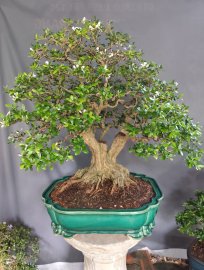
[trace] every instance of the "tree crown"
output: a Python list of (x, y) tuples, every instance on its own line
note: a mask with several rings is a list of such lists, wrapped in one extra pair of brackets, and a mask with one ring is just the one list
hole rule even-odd
[(24, 128), (13, 133), (9, 137), (10, 142), (19, 143), (21, 150), (21, 168), (32, 169), (34, 165), (40, 170), (56, 162), (62, 163), (83, 152), (87, 153), (87, 149), (81, 134), (88, 129), (101, 131), (98, 141), (102, 139), (111, 128), (115, 128), (129, 137), (134, 143), (130, 150), (133, 154), (146, 158), (150, 156), (163, 159), (171, 159), (177, 154), (184, 156), (188, 167), (194, 166), (198, 169), (202, 168), (200, 162), (203, 152), (200, 148), (200, 142), (201, 130), (199, 125), (194, 123), (188, 115), (188, 107), (179, 101), (180, 97), (176, 81), (165, 82), (158, 78), (161, 66), (153, 62), (143, 60), (143, 53), (136, 49), (135, 45), (127, 34), (115, 31), (112, 23), (105, 24), (94, 18), (90, 20), (84, 18), (78, 22), (70, 19), (64, 19), (64, 27), (55, 32), (45, 28), (43, 33), (35, 36), (35, 42), (30, 49), (29, 55), (33, 60), (30, 66), (30, 71), (17, 74), (13, 88), (6, 87), (6, 90), (13, 100), (12, 104), (7, 104), (9, 111), (6, 115), (2, 115), (2, 125), (9, 126), (21, 121), (26, 124)]

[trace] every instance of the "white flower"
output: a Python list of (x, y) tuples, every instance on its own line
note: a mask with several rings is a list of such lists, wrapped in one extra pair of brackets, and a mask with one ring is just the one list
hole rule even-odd
[(8, 226), (8, 229), (12, 229), (13, 227), (12, 223), (11, 225), (10, 223)]
[(86, 18), (84, 17), (83, 16), (82, 23), (85, 23), (86, 22)]
[(141, 63), (141, 67), (148, 67), (150, 65), (146, 62), (142, 62), (144, 63)]
[(99, 51), (99, 47), (96, 47), (96, 51)]
[(45, 64), (48, 65), (49, 63), (49, 61), (45, 61)]
[(81, 66), (81, 71), (84, 72), (85, 68), (85, 66)]
[(113, 53), (110, 53), (108, 56), (110, 59), (113, 55)]
[(95, 28), (99, 28), (101, 24), (100, 20), (95, 27)]
[(73, 25), (72, 30), (74, 31), (78, 29), (81, 29), (81, 27), (74, 27)]
[(73, 65), (73, 69), (75, 69), (79, 67), (79, 65), (77, 64), (75, 65)]
[(35, 79), (36, 75), (35, 72), (34, 74), (33, 72), (32, 77), (34, 77)]
[(30, 48), (30, 51), (34, 51), (33, 48)]
[(83, 110), (79, 110), (80, 113), (86, 112), (88, 110), (84, 109)]
[(178, 82), (173, 83), (176, 85), (174, 86), (178, 86)]
[(94, 29), (90, 24), (89, 28), (90, 30), (94, 30)]

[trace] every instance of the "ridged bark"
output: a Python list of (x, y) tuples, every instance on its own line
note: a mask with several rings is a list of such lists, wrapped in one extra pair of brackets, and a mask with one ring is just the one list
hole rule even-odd
[(85, 182), (90, 184), (94, 187), (98, 188), (100, 184), (107, 180), (111, 180), (113, 183), (113, 187), (122, 187), (130, 182), (129, 173), (128, 169), (117, 163), (116, 159), (119, 154), (124, 147), (128, 139), (128, 137), (123, 133), (118, 133), (113, 141), (112, 146), (111, 144), (110, 150), (105, 142), (98, 141), (95, 137), (94, 133), (90, 130), (82, 133), (83, 140), (88, 146), (92, 154), (91, 163), (89, 167), (79, 170), (76, 173), (73, 177), (73, 179), (80, 179)]

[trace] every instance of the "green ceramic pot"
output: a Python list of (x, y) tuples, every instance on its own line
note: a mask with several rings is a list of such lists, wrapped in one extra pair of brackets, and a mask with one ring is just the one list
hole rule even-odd
[(155, 224), (154, 219), (157, 212), (160, 201), (163, 198), (162, 193), (155, 180), (142, 174), (131, 173), (135, 176), (138, 177), (151, 184), (155, 192), (155, 197), (148, 203), (139, 208), (127, 209), (69, 209), (61, 207), (60, 205), (53, 202), (50, 197), (51, 192), (54, 190), (56, 185), (60, 182), (66, 181), (68, 177), (67, 176), (56, 180), (45, 190), (42, 196), (43, 200), (51, 219), (53, 232), (67, 238), (71, 237), (76, 234), (89, 234), (93, 233), (104, 234), (126, 234), (138, 239), (145, 237), (150, 235)]

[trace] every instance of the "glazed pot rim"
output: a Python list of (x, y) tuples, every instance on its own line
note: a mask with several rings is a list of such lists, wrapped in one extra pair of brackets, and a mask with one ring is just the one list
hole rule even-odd
[(191, 248), (194, 244), (194, 243), (198, 242), (198, 239), (194, 239), (188, 247), (187, 250), (187, 257), (192, 259), (198, 263), (204, 266), (204, 261), (202, 261), (198, 259), (191, 254)]
[(94, 209), (88, 208), (65, 208), (61, 206), (57, 203), (54, 203), (50, 197), (51, 192), (53, 191), (57, 183), (62, 182), (66, 180), (72, 176), (66, 176), (62, 178), (56, 180), (51, 183), (43, 193), (42, 195), (42, 199), (47, 208), (51, 208), (56, 212), (65, 214), (78, 213), (84, 214), (88, 212), (90, 214), (114, 214), (118, 215), (133, 214), (133, 215), (147, 212), (152, 208), (156, 208), (159, 204), (162, 199), (163, 199), (163, 195), (158, 185), (154, 179), (143, 174), (134, 173), (130, 173), (133, 175), (141, 178), (141, 179), (146, 181), (150, 183), (155, 193), (155, 195), (151, 200), (150, 202), (145, 204), (141, 207), (140, 208), (118, 209), (98, 209), (92, 208)]

